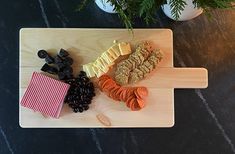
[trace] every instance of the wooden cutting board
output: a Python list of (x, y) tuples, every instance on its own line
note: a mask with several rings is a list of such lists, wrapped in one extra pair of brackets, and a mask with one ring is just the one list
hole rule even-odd
[(164, 57), (163, 61), (158, 66), (146, 79), (136, 84), (148, 87), (149, 95), (146, 99), (147, 104), (145, 108), (139, 111), (131, 111), (126, 107), (124, 103), (114, 101), (98, 90), (95, 98), (88, 111), (75, 114), (64, 104), (61, 115), (59, 119), (55, 119), (43, 116), (39, 113), (21, 106), (19, 106), (19, 123), (21, 127), (28, 128), (37, 127), (35, 128), (52, 127), (72, 127), (76, 128), (85, 127), (107, 127), (98, 121), (96, 117), (97, 114), (102, 114), (108, 117), (112, 127), (172, 127), (174, 124), (174, 88), (206, 88), (208, 84), (208, 77), (207, 70), (203, 68), (173, 68), (173, 40), (172, 31), (168, 29), (134, 29), (134, 37), (125, 29), (69, 29), (65, 28), (61, 29), (49, 28), (25, 28), (20, 30), (20, 85), (19, 90), (21, 99), (31, 78), (32, 72), (36, 71), (39, 72), (41, 67), (45, 62), (37, 57), (37, 51), (40, 49), (45, 49), (54, 55), (61, 48), (67, 49), (75, 62), (73, 65), (75, 75), (81, 70), (81, 66), (96, 59), (101, 53), (109, 48), (113, 44), (113, 40), (123, 41), (127, 41), (133, 44), (145, 40), (150, 40), (154, 42), (155, 47), (159, 48), (163, 51)]

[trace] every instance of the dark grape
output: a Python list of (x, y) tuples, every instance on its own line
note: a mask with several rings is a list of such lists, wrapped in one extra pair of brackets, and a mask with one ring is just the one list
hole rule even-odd
[(78, 113), (76, 112), (81, 112), (85, 111), (89, 109), (89, 104), (91, 104), (92, 99), (95, 95), (94, 86), (93, 84), (88, 77), (87, 77), (85, 72), (81, 71), (80, 72), (77, 78), (71, 79), (66, 80), (65, 82), (69, 84), (70, 84), (70, 88), (66, 98), (67, 98), (66, 100), (70, 108), (71, 107), (73, 110), (73, 112)]

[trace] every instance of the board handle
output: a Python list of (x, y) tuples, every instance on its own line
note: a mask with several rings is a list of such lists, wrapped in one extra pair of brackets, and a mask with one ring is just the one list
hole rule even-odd
[(207, 69), (203, 68), (166, 68), (162, 67), (160, 68), (156, 68), (156, 71), (153, 72), (145, 79), (139, 82), (137, 85), (142, 85), (146, 86), (150, 88), (207, 88), (208, 86), (208, 73)]

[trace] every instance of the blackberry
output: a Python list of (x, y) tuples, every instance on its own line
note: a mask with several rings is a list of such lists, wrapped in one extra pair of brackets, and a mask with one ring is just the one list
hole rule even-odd
[(76, 114), (79, 110), (79, 108), (73, 108), (73, 110)]
[(70, 88), (66, 97), (65, 102), (66, 103), (68, 104), (71, 109), (72, 107), (73, 112), (78, 113), (76, 112), (81, 112), (85, 111), (89, 109), (89, 104), (91, 104), (92, 100), (92, 99), (94, 96), (95, 91), (93, 83), (90, 80), (83, 71), (81, 71), (78, 76), (78, 77), (73, 79), (69, 79), (65, 81), (66, 83), (70, 84)]
[(79, 112), (83, 112), (83, 108), (78, 108), (79, 110)]
[(76, 79), (70, 79), (66, 80), (66, 83), (70, 84), (70, 85), (74, 84), (75, 80)]
[(87, 84), (88, 87), (92, 89), (94, 89), (94, 86), (92, 82), (91, 82)]
[(89, 106), (85, 106), (84, 105), (83, 110), (85, 110), (85, 111), (89, 109)]

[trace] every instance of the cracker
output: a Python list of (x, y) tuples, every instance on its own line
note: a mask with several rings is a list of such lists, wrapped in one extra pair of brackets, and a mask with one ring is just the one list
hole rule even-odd
[(139, 79), (143, 79), (144, 78), (144, 74), (141, 70), (137, 69), (137, 72)]
[(123, 74), (119, 74), (119, 75), (115, 77), (116, 82), (121, 85), (127, 84), (128, 82), (128, 76), (127, 76)]
[(126, 66), (131, 70), (133, 70), (133, 66), (132, 62), (128, 59), (126, 61)]
[(132, 65), (132, 70), (134, 70), (137, 66), (136, 61), (129, 59), (129, 61)]
[(147, 73), (150, 73), (150, 69), (144, 65), (141, 66), (145, 69), (146, 72), (147, 70)]
[(130, 75), (129, 82), (132, 83), (137, 83), (135, 82), (139, 81), (139, 77), (137, 73), (131, 73)]
[(148, 72), (144, 67), (142, 64), (139, 68), (139, 70), (143, 72), (144, 74), (144, 78), (145, 76), (145, 74), (149, 73)]
[(118, 72), (122, 74), (124, 74), (128, 76), (130, 71), (130, 69), (126, 66), (122, 66), (124, 67), (119, 68)]
[(145, 60), (146, 60), (149, 55), (149, 52), (147, 50), (143, 49), (139, 52), (143, 55), (143, 56)]
[(132, 55), (130, 58), (130, 59), (135, 61), (136, 63), (136, 65), (140, 65), (141, 61), (139, 57), (137, 56), (139, 55)]
[(143, 55), (140, 53), (137, 54), (137, 55), (140, 60), (140, 64), (142, 64), (143, 63), (145, 59)]
[(151, 65), (147, 60), (142, 64), (145, 65), (147, 67), (149, 67)]

